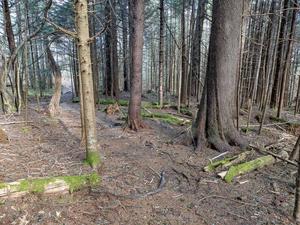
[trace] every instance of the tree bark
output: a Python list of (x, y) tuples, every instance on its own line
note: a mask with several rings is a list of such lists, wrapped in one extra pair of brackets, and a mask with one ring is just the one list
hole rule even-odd
[(98, 151), (96, 131), (96, 122), (94, 102), (93, 79), (92, 75), (91, 60), (91, 56), (89, 44), (90, 42), (89, 32), (88, 11), (88, 0), (75, 0), (76, 18), (76, 29), (78, 37), (78, 48), (79, 56), (80, 72), (82, 91), (82, 96), (84, 123), (85, 128), (86, 150), (86, 160), (93, 168), (97, 167), (100, 162), (100, 157)]
[(220, 152), (231, 150), (231, 145), (237, 145), (243, 148), (247, 145), (247, 141), (243, 139), (234, 126), (234, 119), (236, 112), (235, 104), (238, 67), (240, 47), (240, 28), (242, 21), (242, 1), (228, 0), (229, 1), (217, 0), (213, 0), (212, 28), (211, 29), (210, 46), (208, 58), (207, 75), (204, 89), (199, 109), (196, 120), (193, 125), (193, 133), (196, 144), (198, 148), (202, 148), (207, 143)]
[(164, 0), (160, 0), (160, 31), (159, 50), (159, 104), (161, 109), (163, 106), (163, 101), (164, 95), (163, 97), (164, 83), (164, 76), (163, 72), (164, 68), (164, 30)]
[(186, 8), (185, 4), (186, 4), (184, 0), (183, 2), (181, 16), (181, 46), (182, 50), (181, 61), (182, 65), (181, 72), (181, 87), (180, 96), (181, 100), (179, 105), (186, 105), (187, 103), (187, 86), (188, 80), (186, 70), (187, 61), (186, 50), (185, 31), (185, 8)]
[(60, 111), (60, 103), (61, 93), (62, 77), (60, 69), (56, 62), (50, 49), (50, 47), (48, 43), (44, 46), (46, 46), (46, 52), (50, 69), (51, 69), (54, 76), (54, 92), (49, 104), (48, 109), (51, 117), (53, 117), (59, 115)]
[(129, 58), (128, 49), (128, 18), (127, 20), (128, 12), (127, 8), (128, 2), (128, 0), (123, 0), (123, 3), (121, 11), (122, 23), (122, 33), (123, 37), (122, 41), (123, 47), (123, 68), (124, 86), (124, 91), (127, 92), (129, 91), (129, 87), (130, 85), (129, 81), (128, 64), (128, 56)]
[(141, 116), (141, 106), (142, 84), (142, 67), (143, 51), (143, 47), (144, 39), (143, 41), (144, 25), (144, 0), (130, 0), (129, 8), (131, 12), (132, 18), (132, 31), (130, 35), (132, 46), (132, 70), (130, 97), (128, 113), (128, 127), (133, 130), (138, 130), (145, 127), (142, 121)]

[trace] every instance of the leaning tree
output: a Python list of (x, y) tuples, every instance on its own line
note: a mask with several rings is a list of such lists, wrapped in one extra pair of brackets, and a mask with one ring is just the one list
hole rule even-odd
[(193, 133), (195, 142), (198, 149), (208, 144), (219, 151), (227, 151), (231, 149), (231, 145), (237, 145), (243, 147), (247, 146), (247, 141), (241, 136), (235, 127), (234, 122), (234, 118), (236, 115), (236, 94), (240, 46), (240, 30), (242, 21), (243, 1), (229, 0), (213, 0), (213, 6), (212, 25), (211, 32), (206, 81), (196, 120), (193, 125)]

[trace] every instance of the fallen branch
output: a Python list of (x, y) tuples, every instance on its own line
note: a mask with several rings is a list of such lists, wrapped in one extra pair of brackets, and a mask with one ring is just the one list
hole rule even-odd
[(33, 121), (14, 121), (10, 122), (0, 123), (0, 125), (5, 125), (20, 124), (29, 123), (33, 123)]
[[(257, 147), (258, 146), (250, 145), (250, 147), (254, 149), (263, 153), (268, 154), (272, 156), (288, 163), (297, 167), (298, 165), (297, 163), (293, 161), (288, 159), (288, 153), (287, 155), (285, 154), (279, 155), (265, 149)], [(286, 153), (284, 150), (282, 153)]]
[(218, 175), (228, 183), (231, 183), (236, 176), (242, 175), (250, 172), (268, 165), (271, 165), (275, 163), (277, 161), (276, 160), (273, 156), (269, 155), (267, 156), (259, 157), (259, 158), (243, 163), (236, 165), (230, 167), (228, 171), (224, 171), (218, 174)]
[(247, 151), (231, 157), (227, 157), (221, 160), (216, 161), (212, 161), (206, 166), (205, 166), (203, 170), (206, 172), (211, 172), (217, 169), (218, 168), (222, 168), (224, 169), (236, 164), (237, 164), (243, 161), (247, 158), (247, 156), (253, 153), (253, 151)]
[(263, 167), (274, 164), (275, 163), (279, 161), (277, 159), (286, 161), (288, 157), (288, 153), (284, 151), (281, 151), (280, 155), (275, 154), (270, 152), (264, 151), (265, 153), (269, 153), (269, 155), (263, 156), (247, 162), (238, 164), (230, 167), (229, 170), (219, 173), (218, 175), (228, 183), (231, 183), (236, 176), (242, 175)]

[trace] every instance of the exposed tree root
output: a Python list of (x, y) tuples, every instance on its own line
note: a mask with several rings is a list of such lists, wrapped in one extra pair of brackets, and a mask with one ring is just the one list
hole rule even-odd
[(137, 132), (138, 131), (142, 129), (146, 129), (150, 127), (146, 125), (143, 121), (139, 119), (135, 120), (131, 119), (128, 118), (127, 122), (124, 128), (125, 130), (128, 129), (132, 130)]

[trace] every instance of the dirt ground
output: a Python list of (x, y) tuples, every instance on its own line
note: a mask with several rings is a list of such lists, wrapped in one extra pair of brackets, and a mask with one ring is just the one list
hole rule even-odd
[[(186, 126), (173, 126), (156, 120), (146, 120), (151, 128), (138, 133), (125, 131), (122, 126), (124, 121), (119, 120), (117, 116), (107, 116), (102, 110), (97, 111), (97, 131), (99, 143), (99, 151), (102, 157), (102, 165), (98, 172), (101, 174), (102, 180), (100, 187), (87, 188), (68, 195), (29, 195), (16, 199), (0, 199), (0, 224), (67, 224), (96, 224), (100, 225), (111, 224), (138, 225), (175, 224), (207, 224), (211, 225), (238, 224), (293, 224), (292, 216), (294, 201), (295, 175), (296, 168), (283, 162), (270, 166), (240, 177), (231, 184), (227, 184), (213, 173), (203, 172), (203, 167), (208, 163), (210, 159), (221, 154), (213, 150), (207, 149), (196, 153), (191, 146), (185, 146), (179, 143), (185, 137), (179, 134), (189, 130)], [(56, 119), (49, 118), (45, 111), (45, 104), (38, 107), (32, 103), (29, 111), (30, 123), (4, 124), (13, 121), (24, 121), (23, 115), (0, 116), (0, 126), (7, 134), (9, 138), (9, 144), (0, 144), (0, 182), (9, 182), (24, 178), (70, 175), (77, 175), (91, 172), (90, 168), (82, 163), (85, 155), (84, 147), (80, 146), (80, 117), (78, 104), (64, 102), (62, 106), (61, 115)], [(281, 140), (280, 148), (290, 151), (297, 138), (285, 126), (269, 126), (263, 130), (263, 135), (258, 137), (254, 131), (248, 133), (248, 138), (255, 144), (266, 144)], [(154, 191), (161, 182), (161, 173), (165, 181), (163, 188), (159, 191)], [(295, 119), (300, 122), (300, 118)]]

